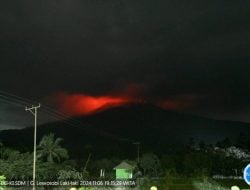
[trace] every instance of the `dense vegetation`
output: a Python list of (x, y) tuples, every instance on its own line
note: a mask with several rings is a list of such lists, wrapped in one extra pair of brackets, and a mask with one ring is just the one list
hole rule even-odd
[[(173, 189), (178, 185), (178, 189), (190, 187), (202, 183), (207, 182), (214, 176), (242, 176), (242, 169), (246, 166), (250, 159), (250, 157), (247, 151), (249, 141), (241, 136), (236, 144), (232, 144), (229, 139), (225, 139), (219, 142), (215, 145), (207, 145), (203, 142), (195, 143), (194, 139), (190, 139), (190, 144), (177, 151), (169, 151), (169, 154), (157, 155), (152, 152), (142, 152), (139, 164), (136, 159), (126, 161), (135, 166), (135, 177), (139, 179), (144, 179), (139, 183), (146, 187), (155, 183), (167, 189)], [(99, 179), (100, 169), (105, 170), (105, 179), (115, 179), (115, 173), (113, 168), (123, 160), (118, 157), (109, 157), (97, 159), (92, 155), (91, 146), (85, 147), (86, 156), (83, 159), (75, 160), (70, 159), (69, 154), (70, 151), (62, 147), (61, 143), (63, 139), (59, 138), (55, 138), (54, 134), (49, 134), (44, 136), (38, 144), (37, 151), (37, 170), (36, 172), (37, 180), (69, 180), (92, 179)], [(32, 180), (32, 175), (33, 152), (22, 152), (5, 146), (1, 143), (0, 148), (0, 175), (5, 176), (7, 180)], [(218, 182), (225, 185), (225, 181)]]

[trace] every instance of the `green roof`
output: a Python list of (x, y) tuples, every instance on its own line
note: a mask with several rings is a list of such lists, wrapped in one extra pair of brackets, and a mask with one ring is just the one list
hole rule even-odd
[(117, 169), (123, 169), (132, 170), (135, 168), (126, 162), (124, 161), (122, 162), (118, 165), (115, 167), (114, 166), (115, 171)]

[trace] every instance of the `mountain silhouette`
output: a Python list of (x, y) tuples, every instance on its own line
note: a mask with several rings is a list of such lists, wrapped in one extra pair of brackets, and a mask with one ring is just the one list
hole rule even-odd
[[(176, 148), (179, 146), (187, 145), (191, 138), (198, 142), (202, 141), (206, 143), (213, 143), (228, 138), (234, 141), (240, 133), (250, 135), (250, 124), (241, 122), (216, 120), (187, 114), (170, 111), (148, 104), (129, 104), (100, 111), (92, 115), (80, 117), (76, 117), (60, 121), (45, 124), (38, 126), (37, 134), (39, 142), (43, 135), (50, 133), (54, 133), (56, 137), (60, 137), (64, 139), (63, 146), (65, 146), (73, 157), (82, 158), (91, 152), (98, 157), (102, 157), (117, 156), (126, 158), (136, 156), (136, 147), (135, 142), (140, 142), (141, 152), (155, 152), (159, 154), (164, 154), (170, 149)], [(33, 145), (33, 127), (16, 130), (5, 130), (0, 132), (0, 139), (6, 145), (18, 148), (24, 151), (32, 151)]]

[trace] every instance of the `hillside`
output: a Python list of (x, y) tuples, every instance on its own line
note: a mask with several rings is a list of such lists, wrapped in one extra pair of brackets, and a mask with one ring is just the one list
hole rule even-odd
[[(101, 156), (116, 156), (131, 157), (136, 155), (136, 148), (133, 142), (141, 142), (142, 151), (153, 151), (162, 154), (167, 152), (169, 148), (178, 147), (177, 145), (187, 144), (190, 138), (193, 138), (197, 141), (203, 141), (207, 143), (214, 143), (227, 137), (233, 140), (241, 133), (250, 135), (250, 124), (228, 121), (221, 121), (169, 111), (147, 104), (132, 104), (102, 111), (90, 116), (81, 117), (45, 124), (38, 127), (38, 141), (45, 134), (52, 132), (57, 136), (64, 138), (64, 144), (73, 156), (80, 158), (84, 156), (90, 151), (98, 157)], [(3, 143), (7, 145), (17, 147), (26, 150), (32, 151), (33, 143), (33, 127), (29, 127), (19, 130), (6, 130), (0, 132), (0, 138)]]

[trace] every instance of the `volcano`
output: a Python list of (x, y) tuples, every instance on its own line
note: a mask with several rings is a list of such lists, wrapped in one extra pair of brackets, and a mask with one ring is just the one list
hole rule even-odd
[[(69, 151), (72, 156), (80, 158), (90, 151), (97, 156), (122, 156), (126, 158), (130, 156), (136, 155), (136, 151), (135, 142), (141, 142), (141, 150), (144, 152), (155, 152), (159, 154), (165, 154), (169, 149), (187, 145), (191, 137), (197, 142), (202, 141), (209, 144), (228, 138), (234, 141), (240, 133), (250, 134), (250, 124), (246, 123), (231, 121), (225, 121), (217, 120), (181, 113), (166, 110), (159, 107), (147, 104), (129, 104), (115, 107), (98, 112), (94, 114), (81, 117), (74, 117), (66, 120), (43, 124), (38, 127), (38, 141), (44, 135), (50, 133), (54, 133), (56, 137), (62, 137), (64, 140), (64, 145)], [(33, 146), (33, 127), (28, 127), (20, 130), (5, 130), (0, 132), (0, 138), (3, 143), (9, 146), (18, 147), (19, 149), (32, 151)]]

